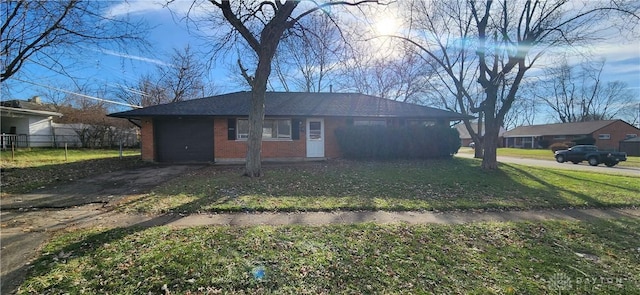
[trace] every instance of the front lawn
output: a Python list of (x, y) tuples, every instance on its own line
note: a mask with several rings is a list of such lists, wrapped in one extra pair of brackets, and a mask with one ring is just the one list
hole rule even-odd
[(462, 225), (381, 225), (367, 224), (320, 226), (203, 227), (180, 229), (167, 227), (81, 231), (58, 236), (44, 248), (42, 257), (33, 263), (33, 269), (17, 294), (370, 294), (640, 294), (640, 221), (635, 218), (586, 222), (553, 221), (536, 223), (486, 223)]
[(258, 179), (251, 179), (241, 176), (242, 167), (232, 166), (212, 166), (170, 181), (157, 188), (151, 193), (120, 204), (120, 209), (127, 212), (160, 213), (167, 212), (190, 213), (206, 212), (271, 211), (384, 210), (444, 210), (467, 209), (518, 209), (584, 207), (620, 207), (640, 205), (640, 178), (634, 177), (504, 164), (499, 171), (485, 172), (479, 168), (479, 160), (455, 158), (447, 160), (372, 162), (342, 161), (283, 165), (264, 165), (265, 177)]
[(102, 173), (123, 169), (147, 165), (149, 164), (140, 160), (140, 150), (124, 150), (122, 159), (119, 158), (119, 151), (115, 150), (85, 149), (69, 149), (65, 160), (65, 149), (22, 149), (18, 150), (12, 155), (11, 151), (1, 151), (0, 165), (2, 182), (1, 187), (1, 197), (17, 193), (25, 193), (43, 186), (55, 183), (66, 182)]
[[(3, 169), (18, 168), (29, 168), (52, 165), (99, 159), (119, 157), (120, 154), (118, 150), (95, 149), (68, 149), (65, 153), (65, 150), (61, 148), (56, 149), (52, 148), (33, 148), (31, 149), (18, 149), (13, 153), (9, 150), (0, 152), (0, 165)], [(123, 156), (131, 156), (140, 155), (140, 149), (128, 149), (123, 151)]]

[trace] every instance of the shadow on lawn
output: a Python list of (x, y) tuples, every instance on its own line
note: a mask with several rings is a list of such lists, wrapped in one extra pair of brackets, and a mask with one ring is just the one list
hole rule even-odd
[[(631, 193), (636, 194), (640, 194), (640, 189), (636, 189), (629, 187), (625, 187), (616, 185), (606, 182), (598, 181), (591, 178), (582, 177), (578, 177), (571, 175), (566, 171), (550, 170), (549, 172), (562, 177), (573, 179), (587, 184), (592, 183), (607, 187), (629, 191)], [(612, 177), (624, 177), (629, 178), (630, 182), (634, 183), (638, 181), (638, 177), (618, 175)]]
[[(550, 205), (563, 207), (570, 206), (581, 206), (578, 204), (571, 204), (566, 198), (561, 196), (563, 193), (574, 197), (583, 201), (586, 206), (593, 207), (606, 207), (612, 205), (601, 201), (583, 193), (578, 193), (574, 191), (571, 191), (563, 187), (551, 183), (517, 166), (506, 164), (501, 164), (509, 167), (514, 170), (541, 185), (545, 188), (540, 191), (544, 192), (543, 196), (541, 199)], [(552, 173), (565, 177), (566, 175), (559, 173), (552, 172)], [(539, 206), (541, 209), (549, 206)]]
[[(339, 161), (271, 166), (265, 165), (265, 178), (251, 179), (240, 176), (242, 167), (208, 167), (195, 174), (177, 178), (156, 189), (154, 193), (120, 206), (129, 208), (138, 207), (141, 212), (180, 213), (277, 211), (284, 212), (350, 210), (389, 210), (393, 211), (479, 209), (534, 209), (576, 206), (612, 206), (585, 193), (570, 190), (557, 183), (553, 183), (514, 165), (502, 164), (503, 169), (482, 172), (476, 160), (455, 158), (447, 160), (405, 161)], [(551, 172), (573, 180), (584, 181), (579, 178), (572, 178), (559, 172)], [(536, 182), (537, 186), (526, 185), (523, 180)], [(617, 189), (630, 189), (609, 184), (602, 184)]]
[[(170, 181), (175, 193), (197, 192), (199, 188), (192, 186), (193, 182), (198, 183), (198, 177), (222, 178), (223, 182), (231, 180), (232, 188), (240, 189), (239, 185), (246, 184), (254, 189), (264, 189), (277, 184), (291, 183), (291, 179), (276, 179), (280, 176), (290, 174), (301, 180), (310, 179), (321, 173), (333, 173), (333, 180), (337, 181), (347, 179), (349, 184), (361, 187), (367, 185), (357, 181), (363, 179), (378, 180), (380, 188), (398, 189), (403, 186), (414, 186), (419, 182), (436, 184), (445, 188), (441, 193), (453, 193), (438, 204), (444, 208), (464, 208), (476, 206), (482, 208), (491, 207), (494, 201), (502, 207), (500, 191), (491, 185), (497, 185), (520, 195), (512, 204), (517, 204), (521, 201), (532, 206), (542, 198), (557, 206), (565, 206), (570, 205), (562, 194), (569, 194), (584, 201), (592, 206), (607, 205), (587, 195), (573, 192), (552, 184), (516, 166), (503, 164), (541, 185), (544, 189), (533, 189), (511, 179), (509, 174), (502, 170), (487, 173), (480, 170), (476, 162), (472, 160), (454, 159), (449, 162), (358, 162), (322, 163), (300, 166), (266, 166), (267, 178), (252, 180), (239, 176), (241, 168), (233, 167), (208, 167), (188, 176)], [(39, 258), (34, 262), (30, 277), (37, 277), (52, 272), (61, 259), (59, 253), (72, 253), (73, 257), (92, 257), (106, 245), (123, 239), (130, 235), (143, 231), (151, 227), (165, 225), (183, 218), (178, 214), (167, 214), (155, 217), (143, 222), (124, 228), (118, 228), (88, 235), (80, 240), (61, 247), (58, 253), (49, 253)], [(593, 227), (593, 233), (613, 247), (628, 246), (628, 237), (640, 238), (635, 230), (638, 226), (632, 223), (628, 226), (622, 221), (604, 221), (612, 231), (601, 232), (603, 227)], [(196, 212), (214, 205), (227, 203), (230, 199), (228, 195), (207, 194), (207, 192), (218, 192), (223, 188), (229, 191), (230, 187), (218, 187), (214, 186), (213, 190), (204, 192), (202, 196), (169, 209), (174, 212)], [(373, 190), (373, 195), (358, 194), (354, 197), (361, 198), (362, 205), (337, 207), (337, 209), (378, 209), (373, 197), (383, 197), (389, 190)], [(317, 199), (326, 195), (326, 189), (336, 190), (323, 184), (322, 189), (313, 189), (313, 185), (321, 182), (312, 182), (311, 189), (304, 188), (306, 198)], [(487, 199), (482, 195), (469, 196), (470, 203), (459, 203), (460, 193), (480, 191), (486, 194), (496, 194)], [(57, 282), (56, 289), (61, 290), (73, 290), (77, 287), (71, 279), (64, 279)], [(391, 199), (408, 200), (417, 200), (407, 195), (396, 195)], [(353, 197), (354, 190), (337, 194), (338, 197)], [(415, 186), (414, 193), (429, 189), (429, 186)], [(381, 165), (394, 167), (388, 171), (375, 171)], [(83, 272), (82, 275), (91, 280), (96, 274)], [(257, 209), (241, 207), (235, 211), (248, 211)], [(579, 216), (591, 220), (599, 220), (596, 216)], [(433, 207), (433, 200), (426, 199), (425, 204)], [(155, 292), (160, 292), (162, 286), (153, 286)], [(291, 186), (284, 186), (282, 191), (291, 191)], [(135, 205), (137, 201), (119, 205), (128, 206)], [(154, 198), (148, 197), (144, 202), (154, 202)], [(607, 239), (613, 232), (615, 239)], [(15, 272), (25, 272), (26, 267)], [(390, 172), (403, 174), (393, 176)], [(528, 195), (536, 196), (529, 200)], [(238, 190), (237, 194), (245, 192)], [(167, 273), (168, 278), (173, 274)], [(274, 178), (279, 181), (272, 182)], [(338, 192), (344, 187), (340, 186)], [(279, 190), (271, 190), (275, 193)]]
[(85, 160), (66, 163), (55, 163), (34, 167), (21, 168), (17, 167), (2, 168), (3, 194), (19, 194), (29, 192), (39, 187), (56, 185), (65, 183), (75, 179), (79, 179), (112, 171), (150, 166), (150, 163), (142, 161), (139, 156), (125, 156), (122, 158), (114, 157), (110, 158)]
[[(478, 259), (475, 252), (468, 249), (489, 242), (497, 243), (496, 250), (514, 246), (519, 256), (532, 251), (530, 256), (544, 251), (549, 254), (542, 259), (550, 259), (546, 265), (538, 265), (540, 261), (535, 263), (538, 271), (546, 271), (545, 278), (556, 273), (568, 274), (573, 279), (593, 274), (588, 269), (608, 268), (586, 260), (582, 261), (575, 253), (584, 253), (594, 256), (618, 255), (623, 254), (625, 259), (634, 256), (630, 251), (638, 246), (634, 244), (640, 237), (640, 224), (626, 220), (609, 220), (583, 216), (589, 223), (580, 225), (577, 233), (571, 228), (548, 226), (550, 225), (525, 222), (508, 226), (517, 230), (518, 234), (505, 235), (496, 241), (493, 236), (479, 237), (448, 243), (445, 250), (433, 247), (430, 259), (438, 259), (438, 263), (445, 268), (460, 269), (469, 266), (464, 262)], [(60, 253), (70, 254), (72, 258), (87, 258), (88, 263), (94, 262), (104, 248), (154, 226), (160, 226), (175, 221), (162, 216), (154, 219), (128, 227), (113, 229), (98, 233), (94, 233), (56, 249), (54, 253), (46, 254), (34, 262), (31, 277), (40, 277), (58, 271), (57, 266), (66, 263), (66, 258), (61, 257)], [(111, 271), (105, 268), (103, 273), (100, 268), (86, 271), (82, 269), (78, 270), (79, 275), (94, 285), (84, 285), (88, 292), (115, 293), (124, 291), (100, 285), (96, 277), (100, 276), (103, 280), (129, 280), (131, 284), (138, 280), (142, 280), (143, 284), (139, 286), (139, 293), (162, 293), (162, 283), (154, 282), (146, 282), (145, 278), (135, 277), (136, 273), (132, 271), (127, 277), (110, 277)], [(184, 282), (184, 273), (176, 273), (171, 269), (155, 269), (155, 277), (162, 277), (176, 293), (192, 291), (199, 285), (190, 285)], [(79, 289), (77, 279), (66, 277), (63, 270), (61, 280), (54, 280), (50, 275), (47, 282), (52, 285), (33, 291), (58, 290), (72, 291)], [(260, 284), (255, 291), (278, 292), (282, 282), (291, 282), (295, 278), (279, 277), (273, 281)], [(451, 231), (437, 224), (432, 231), (426, 231), (436, 234), (434, 242), (436, 247), (441, 239), (448, 240), (445, 235)], [(338, 267), (333, 270), (335, 277), (345, 280), (356, 280), (360, 277), (345, 274), (342, 268)], [(361, 271), (363, 260), (349, 261), (350, 256), (346, 255), (344, 264)], [(355, 247), (351, 245), (334, 244), (336, 248), (327, 248), (331, 251), (342, 252)], [(180, 263), (180, 253), (168, 254), (166, 263)], [(384, 250), (387, 242), (391, 248), (399, 241), (380, 239), (378, 247)], [(254, 286), (250, 285), (238, 278), (235, 288), (251, 290)], [(220, 285), (211, 282), (208, 287), (224, 291), (228, 284)], [(137, 258), (127, 264), (118, 264), (118, 267), (126, 267), (140, 263)], [(532, 274), (522, 274), (521, 279), (537, 282), (538, 280), (527, 276)], [(367, 236), (375, 233), (356, 230), (355, 234)], [(585, 272), (575, 272), (581, 268), (582, 263), (589, 264)], [(488, 276), (500, 276), (501, 270)], [(464, 273), (460, 279), (468, 279), (468, 274)], [(181, 239), (174, 243), (189, 243)], [(202, 257), (216, 261), (215, 257)], [(504, 257), (486, 256), (491, 259)], [(285, 260), (277, 263), (293, 263)], [(349, 229), (338, 232), (349, 233)], [(152, 238), (163, 238), (162, 234)], [(114, 264), (105, 263), (102, 267)], [(371, 272), (377, 273), (372, 266)], [(223, 239), (220, 243), (229, 243)], [(368, 251), (370, 256), (375, 251)], [(458, 227), (451, 230), (460, 231)], [(454, 232), (452, 236), (459, 239)], [(584, 238), (588, 243), (582, 244)], [(212, 275), (205, 272), (203, 276)], [(370, 274), (359, 274), (364, 277)], [(198, 265), (188, 266), (198, 268)], [(424, 261), (427, 265), (432, 262)], [(249, 242), (244, 240), (240, 244)]]

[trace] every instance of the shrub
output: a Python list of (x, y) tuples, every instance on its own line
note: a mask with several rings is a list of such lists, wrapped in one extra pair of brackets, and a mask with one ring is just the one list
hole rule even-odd
[(459, 133), (454, 129), (447, 126), (429, 126), (391, 127), (369, 126), (349, 126), (338, 128), (335, 132), (339, 146), (344, 157), (355, 159), (403, 159), (428, 158), (449, 157), (456, 153), (460, 147)]
[(570, 146), (565, 143), (556, 143), (552, 144), (548, 147), (552, 150), (551, 151), (555, 153), (556, 151), (561, 150), (565, 150), (569, 148)]

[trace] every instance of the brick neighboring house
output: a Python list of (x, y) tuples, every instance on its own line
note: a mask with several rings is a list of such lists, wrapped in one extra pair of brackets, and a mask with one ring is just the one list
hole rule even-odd
[(621, 141), (631, 138), (640, 136), (640, 129), (633, 126), (622, 120), (604, 120), (602, 121), (580, 122), (549, 124), (541, 125), (521, 126), (508, 131), (504, 135), (506, 147), (529, 148), (540, 148), (540, 141), (546, 141), (549, 145), (558, 142), (570, 142), (579, 138), (590, 136), (596, 140), (595, 145), (604, 150), (619, 150)]
[[(263, 130), (262, 155), (263, 160), (292, 160), (297, 161), (340, 157), (341, 153), (334, 132), (339, 127), (349, 125), (402, 126), (413, 124), (448, 124), (454, 120), (460, 120), (466, 116), (457, 113), (424, 106), (394, 101), (373, 96), (350, 93), (319, 93), (267, 92), (265, 100), (265, 118)], [(109, 116), (139, 120), (141, 128), (142, 148), (142, 160), (162, 162), (241, 162), (245, 159), (247, 147), (248, 126), (251, 92), (237, 92), (227, 94), (149, 107), (113, 114)]]
[[(471, 143), (473, 140), (467, 129), (463, 122), (456, 124), (455, 126), (458, 131), (460, 135), (459, 136), (461, 140), (461, 146), (465, 147), (469, 147)], [(500, 147), (502, 146), (503, 138), (503, 134), (507, 131), (502, 126), (499, 131), (499, 139), (498, 137)], [(478, 125), (477, 122), (470, 122), (471, 126), (475, 133), (478, 129)], [(481, 134), (484, 135), (485, 131), (484, 127)]]

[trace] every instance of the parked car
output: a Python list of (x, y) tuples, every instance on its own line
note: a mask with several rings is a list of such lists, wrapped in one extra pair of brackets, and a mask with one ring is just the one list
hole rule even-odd
[(559, 150), (555, 152), (555, 158), (558, 163), (570, 162), (577, 164), (583, 161), (588, 161), (589, 165), (596, 166), (603, 163), (608, 167), (614, 166), (620, 162), (628, 160), (625, 152), (619, 152), (599, 151), (597, 147), (593, 145), (577, 145), (565, 150)]

